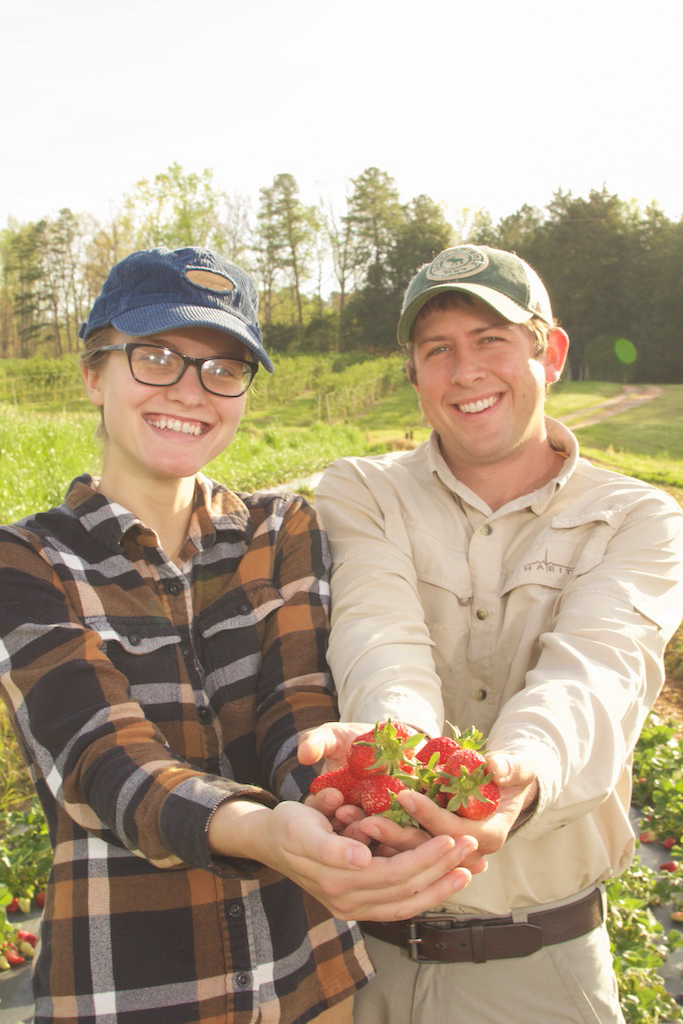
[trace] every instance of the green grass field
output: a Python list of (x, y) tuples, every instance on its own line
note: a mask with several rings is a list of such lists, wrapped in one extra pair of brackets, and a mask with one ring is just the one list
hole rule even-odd
[[(325, 403), (310, 389), (294, 400), (269, 402), (262, 395), (247, 412), (235, 442), (209, 467), (210, 474), (237, 490), (252, 490), (306, 477), (344, 455), (385, 451), (426, 439), (429, 433), (413, 389), (406, 381), (379, 400), (368, 404), (344, 422), (327, 423)], [(0, 427), (0, 522), (12, 522), (29, 513), (60, 502), (70, 481), (82, 472), (98, 473), (101, 459), (100, 443), (94, 438), (99, 414), (81, 402), (76, 409), (43, 411), (4, 404)], [(585, 456), (673, 491), (680, 499), (683, 493), (683, 385), (664, 386), (662, 395), (594, 426), (576, 430)], [(562, 383), (549, 393), (548, 414), (559, 417), (598, 405), (619, 392), (619, 385), (600, 383)]]

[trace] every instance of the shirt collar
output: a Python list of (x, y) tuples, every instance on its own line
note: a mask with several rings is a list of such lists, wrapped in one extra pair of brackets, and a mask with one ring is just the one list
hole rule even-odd
[[(566, 456), (558, 474), (536, 491), (523, 495), (497, 510), (496, 515), (527, 508), (536, 514), (542, 514), (556, 493), (565, 486), (572, 475), (580, 459), (578, 441), (569, 429), (559, 421), (546, 416), (546, 425), (549, 441), (554, 448)], [(431, 474), (436, 477), (461, 500), (490, 516), (491, 511), (487, 504), (474, 492), (457, 479), (448, 466), (442, 455), (437, 432), (432, 430), (428, 443), (428, 463)]]
[[(85, 474), (72, 481), (66, 496), (65, 505), (95, 541), (115, 551), (120, 551), (124, 537), (132, 531), (147, 531), (148, 529), (140, 519), (120, 504), (111, 501), (97, 490), (97, 481)], [(195, 502), (188, 535), (200, 551), (216, 542), (218, 532), (227, 531), (244, 536), (248, 543), (251, 532), (251, 520), (248, 509), (241, 496), (218, 483), (200, 474), (196, 477)]]

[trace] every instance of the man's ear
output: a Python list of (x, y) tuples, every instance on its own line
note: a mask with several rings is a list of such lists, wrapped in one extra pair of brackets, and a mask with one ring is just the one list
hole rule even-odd
[(559, 327), (555, 327), (548, 334), (547, 346), (543, 356), (546, 383), (551, 384), (559, 380), (565, 364), (570, 342), (566, 331)]
[(412, 359), (408, 358), (405, 363), (405, 368), (410, 381), (413, 386), (417, 388), (417, 376), (414, 364)]
[(81, 368), (86, 390), (89, 397), (94, 404), (98, 406), (103, 406), (104, 402), (104, 397), (101, 386), (101, 370), (96, 369), (84, 364)]

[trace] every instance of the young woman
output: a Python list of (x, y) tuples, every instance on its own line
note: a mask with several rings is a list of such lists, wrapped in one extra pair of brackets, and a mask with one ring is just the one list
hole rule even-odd
[(408, 917), (435, 904), (470, 880), (458, 864), (472, 847), (443, 837), (389, 860), (372, 858), (366, 846), (333, 831), (337, 794), (306, 795), (315, 770), (296, 761), (299, 733), (336, 717), (335, 699), (326, 667), (328, 555), (314, 512), (302, 498), (265, 493), (237, 494), (201, 472), (234, 438), (257, 366), (274, 369), (261, 341), (254, 284), (244, 272), (210, 251), (191, 248), (135, 252), (113, 268), (81, 332), (85, 345), (83, 373), (88, 396), (101, 409), (104, 456), (100, 479), (81, 476), (72, 483), (63, 505), (0, 529), (0, 670), (2, 688), (48, 821), (55, 853), (34, 972), (35, 1024), (201, 1024), (348, 1020), (352, 994), (373, 972), (351, 918)]

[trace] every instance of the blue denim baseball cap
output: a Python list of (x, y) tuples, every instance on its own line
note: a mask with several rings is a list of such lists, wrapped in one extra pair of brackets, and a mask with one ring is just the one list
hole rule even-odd
[(514, 253), (490, 247), (467, 244), (446, 249), (418, 271), (409, 284), (405, 293), (398, 328), (398, 342), (403, 345), (409, 342), (414, 321), (421, 308), (435, 295), (444, 291), (460, 291), (474, 296), (486, 303), (511, 323), (523, 323), (536, 317), (551, 325), (554, 321), (548, 294), (539, 276), (532, 267)]
[(110, 325), (125, 334), (142, 337), (177, 328), (190, 327), (211, 327), (233, 335), (245, 344), (269, 372), (274, 372), (274, 367), (265, 349), (258, 319), (258, 294), (254, 283), (247, 273), (218, 254), (203, 248), (191, 247), (174, 250), (161, 247), (132, 253), (113, 267), (86, 321), (80, 329), (80, 337), (85, 340), (96, 330)]

